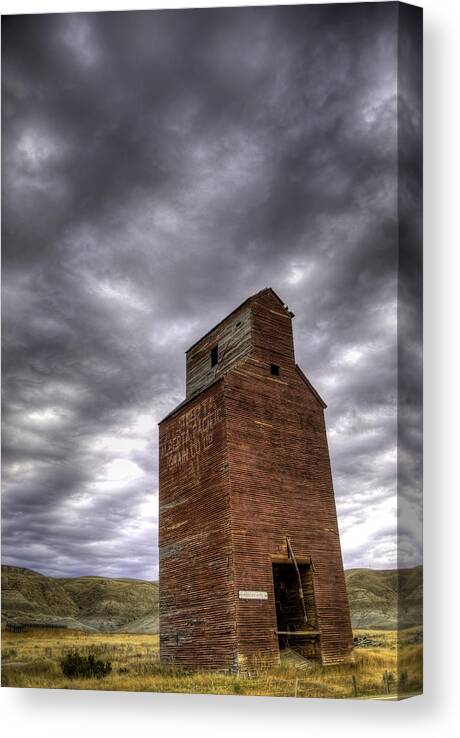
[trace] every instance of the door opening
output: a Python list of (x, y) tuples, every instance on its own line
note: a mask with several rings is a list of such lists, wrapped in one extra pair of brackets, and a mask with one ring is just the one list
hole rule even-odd
[(276, 630), (280, 650), (290, 648), (306, 656), (313, 657), (319, 657), (319, 639), (320, 635), (317, 622), (313, 587), (312, 572), (310, 564), (300, 563), (298, 567), (305, 606), (304, 610), (300, 588), (299, 577), (293, 562), (287, 561), (282, 563), (273, 563), (273, 571), (276, 617)]

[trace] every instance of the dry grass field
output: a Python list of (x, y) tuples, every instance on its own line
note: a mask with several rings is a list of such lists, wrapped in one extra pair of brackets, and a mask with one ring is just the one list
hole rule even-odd
[[(421, 628), (415, 627), (400, 632), (398, 640), (396, 631), (355, 630), (354, 634), (359, 640), (359, 645), (354, 649), (354, 662), (324, 667), (314, 662), (308, 662), (301, 666), (285, 661), (278, 667), (267, 668), (262, 661), (250, 664), (246, 675), (232, 675), (206, 672), (186, 673), (177, 667), (161, 665), (158, 659), (158, 635), (109, 633), (87, 633), (79, 631), (37, 629), (21, 633), (2, 632), (2, 686), (20, 687), (111, 690), (279, 696), (288, 697), (376, 698), (389, 696), (395, 699), (422, 692), (422, 657)], [(93, 654), (98, 658), (112, 663), (112, 673), (103, 679), (69, 679), (62, 674), (60, 659), (75, 648), (83, 655)]]

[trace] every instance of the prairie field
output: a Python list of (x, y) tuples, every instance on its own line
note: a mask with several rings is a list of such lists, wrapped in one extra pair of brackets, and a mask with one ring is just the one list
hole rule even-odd
[[(268, 668), (261, 659), (249, 664), (246, 673), (237, 675), (211, 672), (186, 672), (176, 666), (159, 664), (159, 635), (127, 633), (89, 633), (80, 631), (35, 629), (19, 633), (2, 631), (2, 686), (17, 687), (195, 693), (292, 697), (359, 698), (395, 699), (420, 693), (422, 689), (422, 657), (421, 626), (398, 631), (358, 629), (354, 631), (356, 642), (353, 659), (346, 663), (324, 666), (312, 661), (305, 661), (299, 665), (294, 660), (284, 659), (279, 666)], [(112, 672), (104, 678), (70, 678), (63, 676), (60, 660), (75, 649), (82, 655), (93, 655), (98, 659), (111, 662)]]

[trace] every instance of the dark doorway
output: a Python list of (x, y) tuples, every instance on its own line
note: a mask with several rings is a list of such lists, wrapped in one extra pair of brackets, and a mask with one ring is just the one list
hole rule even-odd
[(300, 575), (305, 611), (301, 599), (299, 577), (293, 562), (288, 561), (284, 563), (273, 563), (273, 572), (277, 631), (280, 650), (289, 647), (304, 653), (307, 642), (313, 647), (312, 639), (315, 640), (315, 648), (308, 648), (307, 652), (312, 655), (316, 650), (316, 640), (319, 636), (317, 624), (312, 575), (310, 564), (297, 564)]

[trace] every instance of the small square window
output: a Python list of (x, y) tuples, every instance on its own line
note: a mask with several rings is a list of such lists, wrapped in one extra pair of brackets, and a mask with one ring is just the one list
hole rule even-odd
[(280, 368), (279, 365), (273, 364), (271, 364), (271, 374), (274, 376), (279, 376), (280, 372)]
[(218, 361), (218, 347), (217, 345), (212, 348), (210, 353), (211, 361), (211, 367), (217, 365)]

